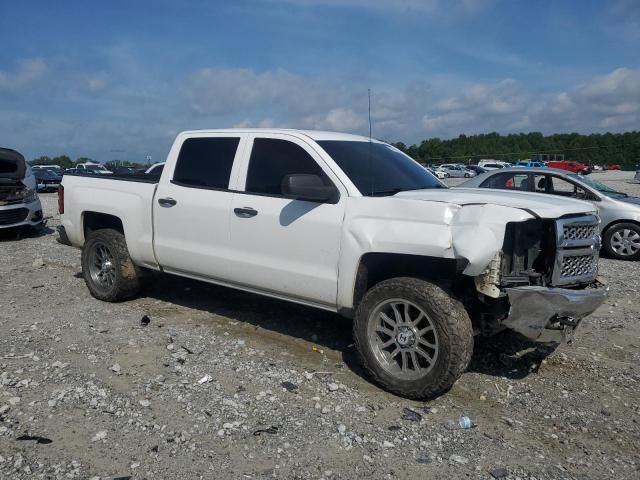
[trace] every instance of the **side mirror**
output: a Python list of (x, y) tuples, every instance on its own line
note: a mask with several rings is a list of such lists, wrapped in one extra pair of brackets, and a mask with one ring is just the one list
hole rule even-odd
[(325, 185), (320, 176), (309, 174), (291, 174), (284, 177), (281, 185), (282, 193), (285, 196), (293, 199), (302, 200), (325, 203), (337, 203), (339, 197), (339, 193), (336, 187), (332, 185)]

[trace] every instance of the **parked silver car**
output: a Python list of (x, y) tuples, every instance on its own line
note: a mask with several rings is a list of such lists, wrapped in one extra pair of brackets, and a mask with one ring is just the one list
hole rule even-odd
[(473, 177), (477, 174), (461, 165), (442, 165), (436, 170), (444, 173), (446, 177), (457, 178), (469, 178)]
[(545, 168), (509, 168), (493, 171), (480, 175), (461, 184), (458, 188), (485, 188), (534, 192), (590, 201), (597, 207), (601, 218), (600, 228), (605, 251), (614, 258), (626, 260), (640, 260), (640, 197), (632, 197), (622, 192), (618, 192), (603, 184), (588, 177), (561, 170)]

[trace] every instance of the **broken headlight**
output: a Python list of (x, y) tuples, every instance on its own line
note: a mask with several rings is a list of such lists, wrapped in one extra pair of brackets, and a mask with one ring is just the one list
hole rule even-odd
[(21, 201), (25, 203), (30, 203), (37, 200), (38, 196), (36, 190), (27, 188), (18, 188), (14, 190), (3, 195), (1, 199), (5, 202), (12, 202)]

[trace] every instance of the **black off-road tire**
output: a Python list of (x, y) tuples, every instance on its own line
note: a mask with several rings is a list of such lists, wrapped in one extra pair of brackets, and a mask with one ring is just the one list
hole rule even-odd
[[(92, 296), (100, 300), (108, 302), (119, 302), (134, 297), (140, 291), (139, 269), (132, 261), (128, 251), (124, 235), (118, 231), (111, 229), (100, 229), (91, 233), (85, 242), (82, 252), (82, 271), (85, 282)], [(89, 265), (93, 249), (100, 244), (107, 247), (113, 258), (113, 266), (115, 273), (115, 278), (112, 286), (106, 288), (95, 282), (91, 275)]]
[[(354, 339), (362, 364), (374, 380), (384, 388), (398, 395), (413, 399), (424, 400), (434, 398), (449, 390), (469, 365), (473, 351), (474, 340), (472, 323), (463, 305), (444, 289), (436, 285), (420, 279), (399, 277), (381, 282), (370, 289), (358, 305), (354, 321)], [(439, 339), (439, 348), (435, 363), (427, 374), (415, 380), (406, 380), (393, 375), (383, 368), (372, 350), (368, 337), (368, 324), (370, 317), (376, 306), (389, 299), (406, 299), (423, 309), (431, 319)]]
[(608, 256), (615, 259), (632, 261), (636, 261), (640, 260), (640, 249), (635, 254), (625, 255), (620, 254), (615, 251), (612, 245), (612, 237), (617, 232), (626, 230), (630, 230), (640, 235), (640, 226), (633, 223), (617, 223), (608, 228), (603, 235), (603, 247)]

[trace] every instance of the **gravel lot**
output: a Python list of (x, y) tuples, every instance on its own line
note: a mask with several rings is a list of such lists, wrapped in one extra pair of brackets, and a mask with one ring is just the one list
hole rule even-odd
[[(472, 365), (450, 392), (429, 403), (410, 402), (387, 393), (366, 381), (355, 359), (349, 322), (336, 315), (185, 279), (157, 276), (148, 279), (141, 298), (122, 304), (105, 304), (90, 297), (81, 276), (78, 250), (58, 244), (51, 228), (47, 234), (17, 240), (14, 234), (0, 233), (0, 478), (144, 478), (167, 479), (206, 478), (381, 478), (636, 479), (640, 477), (640, 299), (640, 264), (603, 259), (600, 271), (612, 289), (610, 299), (579, 328), (574, 342), (551, 353), (532, 350), (518, 357), (510, 355), (527, 346), (510, 335), (478, 340)], [(631, 183), (633, 172), (609, 172), (596, 175), (614, 188), (640, 196), (640, 185)], [(448, 431), (446, 421), (461, 415), (469, 415), (478, 426), (469, 430)], [(49, 227), (58, 225), (54, 194), (42, 195)]]

